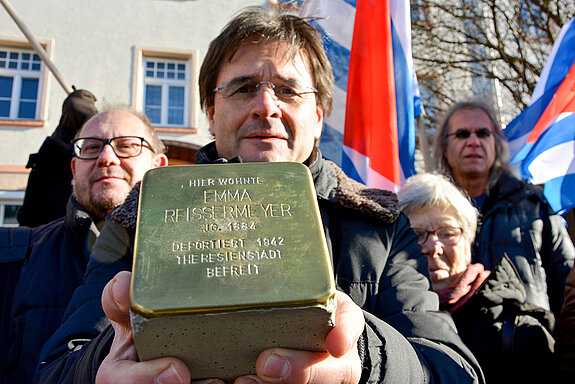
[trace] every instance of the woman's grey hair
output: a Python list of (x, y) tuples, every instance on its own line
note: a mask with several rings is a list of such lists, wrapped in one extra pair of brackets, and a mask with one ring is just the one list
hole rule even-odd
[(463, 234), (467, 240), (471, 243), (474, 239), (477, 226), (478, 213), (466, 194), (446, 177), (440, 174), (428, 173), (424, 173), (411, 176), (401, 188), (398, 193), (399, 204), (401, 211), (410, 217), (411, 214), (436, 207), (446, 211), (451, 208), (457, 220), (463, 229)]

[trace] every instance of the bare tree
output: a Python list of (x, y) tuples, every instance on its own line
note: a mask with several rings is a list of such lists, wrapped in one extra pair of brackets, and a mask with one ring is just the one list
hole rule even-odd
[(575, 17), (575, 1), (571, 0), (412, 0), (412, 37), (414, 64), (420, 84), (423, 105), (426, 111), (425, 124), (433, 133), (442, 112), (453, 103), (469, 97), (482, 97), (494, 102), (504, 125), (528, 106), (530, 98), (554, 42), (562, 25)]

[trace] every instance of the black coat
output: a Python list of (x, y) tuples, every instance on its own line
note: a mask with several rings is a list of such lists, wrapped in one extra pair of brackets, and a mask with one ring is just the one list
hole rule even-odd
[[(366, 326), (361, 349), (364, 367), (362, 381), (371, 383), (464, 382), (483, 382), (482, 373), (475, 359), (459, 338), (450, 314), (438, 311), (438, 296), (431, 290), (427, 273), (427, 260), (422, 254), (406, 217), (399, 213), (395, 194), (369, 189), (347, 178), (338, 167), (320, 159), (309, 166), (313, 176), (329, 250), (333, 258), (337, 288), (347, 293), (364, 311)], [(103, 333), (98, 330), (103, 314), (99, 299), (104, 286), (118, 271), (131, 269), (131, 245), (136, 218), (138, 190), (133, 190), (123, 206), (112, 213), (112, 221), (107, 222), (98, 241), (95, 245), (88, 270), (86, 284), (78, 289), (73, 300), (71, 316), (45, 347), (42, 354), (46, 363), (37, 374), (43, 383), (62, 382), (91, 382), (112, 340), (113, 332), (109, 326)], [(68, 340), (97, 337), (78, 351), (66, 352)], [(201, 162), (214, 161), (215, 148), (208, 146), (199, 152)]]
[(452, 315), (462, 339), (475, 355), (483, 369), (487, 383), (539, 383), (546, 382), (550, 376), (549, 364), (554, 344), (553, 333), (554, 316), (550, 311), (525, 303), (526, 295), (525, 289), (516, 269), (508, 257), (504, 255), (494, 267), (489, 276), (468, 301), (455, 311)]
[(18, 220), (21, 226), (35, 227), (50, 222), (66, 215), (67, 202), (72, 193), (72, 187), (71, 183), (73, 177), (70, 166), (73, 155), (73, 149), (71, 141), (87, 119), (96, 113), (95, 103), (96, 99), (94, 95), (86, 90), (75, 90), (67, 96), (62, 105), (62, 114), (58, 125), (52, 135), (46, 138), (38, 153), (31, 154), (26, 167), (31, 169), (23, 203), (18, 212)]
[(507, 254), (517, 269), (526, 289), (527, 302), (552, 311), (557, 318), (563, 303), (565, 280), (574, 263), (575, 249), (566, 229), (564, 219), (552, 211), (542, 194), (541, 189), (509, 175), (504, 174), (490, 191), (481, 211), (481, 220), (474, 248), (473, 263), (482, 263), (486, 269), (492, 270), (503, 254)]
[[(2, 346), (8, 356), (0, 382), (5, 383), (24, 383), (31, 382), (42, 346), (59, 326), (69, 301), (75, 290), (84, 280), (84, 274), (92, 245), (99, 234), (88, 214), (84, 212), (72, 196), (68, 202), (66, 216), (62, 218), (30, 230), (30, 239), (26, 256), (16, 267), (15, 274), (19, 273), (19, 278), (13, 282), (12, 301), (11, 306), (2, 305), (2, 323), (9, 324), (8, 338)], [(4, 302), (9, 302), (11, 297), (3, 296)]]

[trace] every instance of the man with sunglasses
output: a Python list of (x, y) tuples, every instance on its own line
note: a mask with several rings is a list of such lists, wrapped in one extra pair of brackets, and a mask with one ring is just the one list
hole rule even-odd
[[(147, 169), (167, 165), (164, 145), (155, 133), (146, 117), (128, 109), (119, 108), (101, 112), (87, 121), (72, 142), (74, 153), (71, 163), (73, 178), (73, 193), (68, 201), (65, 217), (31, 229), (27, 250), (23, 255), (19, 278), (10, 297), (2, 297), (2, 324), (9, 324), (8, 335), (3, 335), (1, 347), (7, 359), (0, 366), (4, 368), (0, 373), (0, 383), (31, 383), (42, 346), (59, 325), (67, 305), (74, 291), (84, 280), (84, 275), (91, 250), (108, 214), (125, 200), (130, 190), (143, 176)], [(7, 304), (12, 300), (11, 307)]]
[(495, 113), (490, 106), (480, 101), (468, 101), (455, 104), (445, 115), (434, 140), (433, 151), (436, 169), (451, 177), (457, 185), (467, 192), (481, 215), (473, 251), (473, 263), (482, 263), (490, 271), (505, 253), (511, 258), (525, 285), (527, 293), (527, 302), (550, 310), (557, 316), (563, 303), (565, 280), (574, 262), (575, 250), (561, 217), (551, 210), (540, 188), (521, 180), (508, 162), (508, 144), (497, 121)]

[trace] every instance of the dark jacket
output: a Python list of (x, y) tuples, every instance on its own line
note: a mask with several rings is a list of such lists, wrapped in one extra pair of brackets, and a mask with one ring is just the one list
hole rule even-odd
[[(27, 383), (32, 381), (33, 376), (42, 346), (59, 326), (69, 301), (75, 290), (82, 282), (91, 247), (98, 233), (89, 215), (82, 210), (74, 198), (69, 199), (66, 216), (50, 223), (32, 229), (27, 256), (17, 268), (20, 276), (14, 284), (12, 302), (9, 308), (2, 306), (2, 321), (9, 317), (9, 338), (1, 348), (6, 348), (7, 359), (0, 383)], [(2, 300), (9, 300), (6, 296)]]
[(525, 303), (526, 294), (523, 283), (519, 277), (516, 268), (505, 254), (495, 266), (489, 276), (468, 301), (455, 311), (452, 315), (462, 339), (475, 355), (483, 369), (487, 383), (541, 383), (547, 381), (550, 373), (548, 369), (553, 349), (554, 342), (552, 334), (554, 317), (550, 311)]
[(30, 155), (26, 167), (31, 169), (28, 179), (23, 203), (18, 212), (18, 221), (21, 226), (35, 227), (51, 222), (66, 215), (66, 204), (72, 193), (72, 183), (71, 160), (73, 156), (72, 148), (63, 147), (51, 137), (47, 137), (38, 152)]
[(95, 103), (96, 99), (93, 94), (85, 90), (75, 90), (67, 96), (62, 105), (62, 114), (58, 125), (52, 135), (46, 138), (38, 153), (31, 154), (26, 167), (31, 169), (23, 203), (18, 212), (18, 220), (21, 226), (34, 227), (51, 222), (66, 215), (67, 202), (72, 193), (71, 181), (73, 176), (70, 165), (73, 154), (73, 149), (71, 141), (87, 119), (96, 113)]
[(31, 233), (31, 229), (26, 227), (0, 227), (0, 333), (0, 383), (4, 380), (4, 373), (7, 365), (10, 327), (10, 315), (14, 294), (14, 290), (20, 276), (22, 266), (29, 254), (30, 248), (29, 246)]
[[(439, 311), (437, 295), (431, 291), (428, 279), (426, 258), (422, 255), (415, 235), (410, 229), (407, 218), (399, 212), (395, 195), (384, 191), (369, 189), (346, 177), (338, 167), (320, 158), (309, 167), (313, 176), (329, 250), (333, 258), (337, 288), (347, 293), (365, 311), (366, 327), (360, 348), (364, 365), (362, 381), (371, 383), (466, 382), (483, 382), (482, 374), (475, 359), (459, 338), (450, 315)], [(40, 369), (38, 376), (42, 383), (63, 382), (93, 382), (99, 364), (109, 348), (114, 333), (109, 327), (103, 333), (97, 332), (99, 317), (89, 319), (80, 312), (103, 315), (99, 300), (103, 287), (119, 270), (131, 268), (131, 246), (126, 249), (135, 229), (138, 190), (133, 190), (124, 205), (111, 214), (112, 222), (107, 222), (93, 251), (85, 285), (77, 290), (70, 318), (44, 348), (45, 366)], [(212, 162), (218, 158), (212, 143), (198, 152), (198, 163)], [(68, 340), (98, 337), (80, 349), (66, 353)]]
[(564, 220), (552, 211), (542, 194), (541, 189), (504, 173), (490, 191), (481, 210), (481, 217), (474, 249), (473, 262), (482, 263), (488, 271), (492, 269), (505, 252), (517, 268), (522, 281), (526, 284), (527, 302), (552, 311), (557, 318), (563, 302), (563, 292), (567, 275), (574, 263), (575, 249), (565, 227)]
[(575, 382), (575, 268), (573, 268), (568, 276), (565, 289), (565, 302), (558, 319), (556, 330), (556, 340), (554, 360), (555, 360), (555, 369), (558, 374), (558, 378), (557, 382), (564, 383)]

